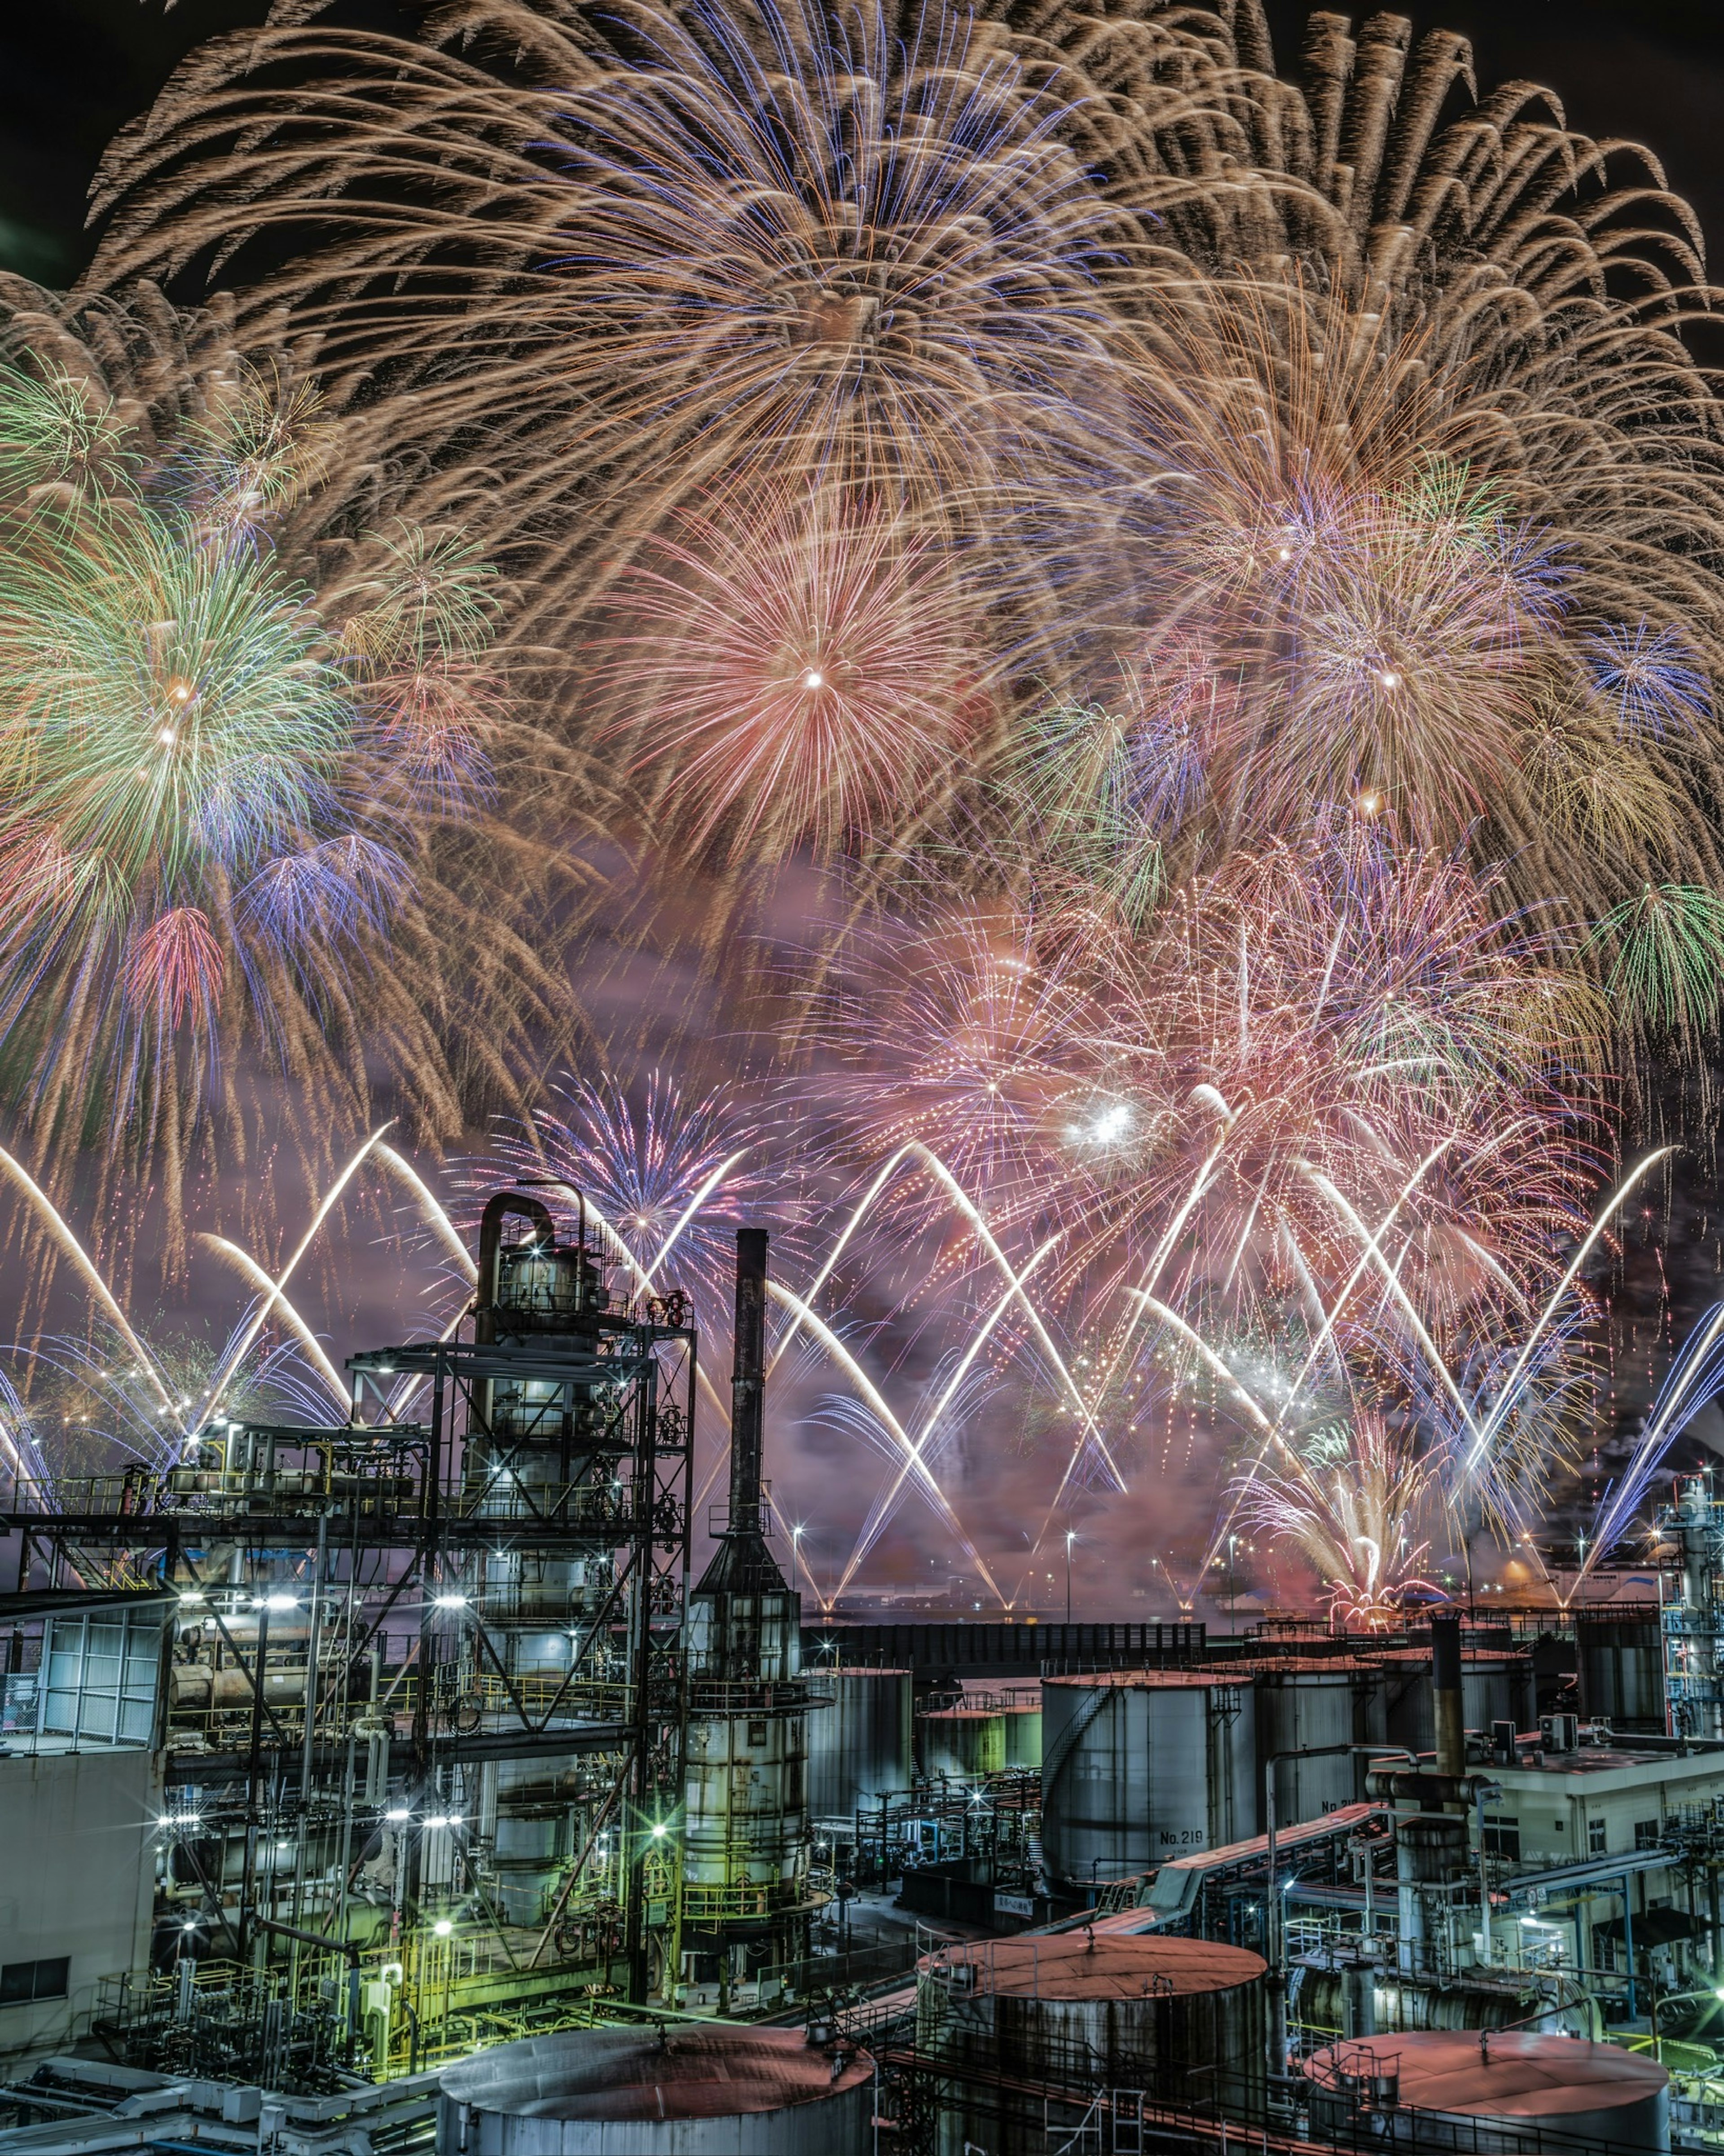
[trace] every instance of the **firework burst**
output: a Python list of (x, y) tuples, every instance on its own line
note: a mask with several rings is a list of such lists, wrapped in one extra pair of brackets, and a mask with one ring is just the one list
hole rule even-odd
[(722, 1331), (735, 1266), (735, 1230), (771, 1193), (775, 1223), (784, 1219), (783, 1130), (736, 1093), (722, 1089), (690, 1098), (678, 1081), (654, 1071), (636, 1088), (611, 1079), (569, 1079), (555, 1089), (557, 1103), (499, 1132), (495, 1163), (474, 1177), (475, 1188), (492, 1189), (498, 1172), (551, 1183), (547, 1195), (560, 1214), (572, 1212), (578, 1191), (604, 1224), (598, 1233), (629, 1258), (627, 1293), (681, 1287), (693, 1297), (699, 1322), (708, 1330)]
[(977, 662), (972, 613), (927, 546), (872, 497), (841, 499), (829, 489), (799, 496), (778, 493), (679, 519), (675, 536), (654, 542), (616, 593), (623, 626), (601, 645), (600, 672), (636, 766), (647, 773), (670, 838), (736, 856), (782, 859), (803, 844), (823, 856), (893, 831), (951, 789), (989, 732), (989, 696)]
[(1360, 1413), (1340, 1424), (1328, 1424), (1292, 1442), (1284, 1442), (1240, 1490), (1239, 1520), (1304, 1557), (1328, 1594), (1331, 1620), (1351, 1629), (1378, 1629), (1399, 1621), (1409, 1601), (1442, 1594), (1424, 1574), (1429, 1554), (1429, 1529), (1443, 1520), (1440, 1493), (1433, 1466), (1378, 1414)]

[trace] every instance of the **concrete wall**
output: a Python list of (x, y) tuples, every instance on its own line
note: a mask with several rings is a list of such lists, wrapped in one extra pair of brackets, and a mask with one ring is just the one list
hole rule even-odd
[(162, 1802), (161, 1755), (137, 1748), (0, 1757), (0, 1965), (69, 1956), (68, 1997), (0, 2007), (0, 2058), (63, 2045), (88, 2027), (100, 1979), (144, 1968), (150, 1948), (156, 1824)]

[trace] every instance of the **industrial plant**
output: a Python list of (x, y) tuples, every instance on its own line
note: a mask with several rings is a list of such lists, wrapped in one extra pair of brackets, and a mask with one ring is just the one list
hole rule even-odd
[(529, 1187), (484, 1204), (471, 1306), (444, 1337), (354, 1354), (350, 1420), (325, 1428), (212, 1422), (170, 1466), (5, 1491), (18, 1585), (0, 1601), (6, 1670), (0, 1774), (0, 2151), (75, 2156), (123, 2148), (503, 2156), (670, 2149), (955, 2156), (1274, 2146), (1600, 2151), (1712, 2146), (1724, 2125), (1708, 2032), (1724, 1989), (1724, 1508), (1704, 1476), (1678, 1483), (1659, 1520), (1658, 1592), (1563, 1609), (1443, 1606), (1364, 1633), (1291, 1614), (1222, 1635), (1196, 1622), (849, 1620), (807, 1612), (781, 1561), (767, 1478), (768, 1234), (737, 1231), (727, 1498), (697, 1537), (693, 1460), (700, 1345), (683, 1296), (621, 1293), (577, 1204), (572, 1240)]

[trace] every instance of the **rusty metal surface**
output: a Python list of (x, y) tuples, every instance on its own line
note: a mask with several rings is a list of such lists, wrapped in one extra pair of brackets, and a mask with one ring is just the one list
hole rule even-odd
[(977, 1994), (1065, 2000), (1188, 1996), (1232, 1990), (1262, 1979), (1267, 1965), (1256, 1953), (1217, 1943), (1104, 1931), (1099, 1926), (1065, 1933), (987, 1942), (947, 1950), (947, 1959), (960, 1959), (974, 1964), (973, 1989)]
[(659, 2029), (613, 2028), (561, 2032), (496, 2047), (445, 2070), (441, 2084), (444, 2097), (480, 2110), (522, 2118), (623, 2121), (708, 2118), (775, 2112), (843, 2092), (872, 2077), (873, 2062), (866, 2053), (849, 2053), (837, 2075), (831, 2058), (794, 2030), (680, 2023)]
[(1315, 2079), (1336, 2070), (1352, 2076), (1398, 2071), (1401, 2105), (1460, 2115), (1543, 2118), (1642, 2104), (1668, 2084), (1667, 2071), (1650, 2058), (1609, 2045), (1531, 2032), (1489, 2033), (1484, 2046), (1478, 2032), (1433, 2030), (1339, 2043), (1313, 2055), (1310, 2067)]

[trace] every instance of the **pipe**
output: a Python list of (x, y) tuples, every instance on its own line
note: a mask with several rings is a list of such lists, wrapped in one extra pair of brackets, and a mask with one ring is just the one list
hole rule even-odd
[(762, 1476), (763, 1454), (763, 1403), (768, 1233), (763, 1229), (743, 1228), (737, 1229), (728, 1533), (758, 1537), (762, 1532)]
[(1284, 1914), (1276, 1874), (1276, 1834), (1275, 1769), (1282, 1759), (1361, 1754), (1373, 1758), (1398, 1757), (1416, 1762), (1415, 1755), (1403, 1748), (1355, 1743), (1338, 1743), (1328, 1746), (1294, 1748), (1270, 1754), (1264, 1767), (1266, 1848), (1265, 1943), (1270, 1967), (1268, 1984), (1270, 2011), (1269, 2072), (1275, 2077), (1285, 2077), (1287, 2070), (1286, 1975), (1284, 1963)]
[(1438, 1773), (1459, 1777), (1465, 1773), (1464, 1686), (1460, 1616), (1456, 1614), (1434, 1614), (1431, 1619), (1433, 1689), (1436, 1763)]
[(1488, 1967), (1491, 1960), (1491, 1908), (1485, 1838), (1485, 1806), (1487, 1801), (1499, 1801), (1503, 1794), (1501, 1786), (1475, 1777), (1473, 1792), (1477, 1819), (1479, 1886), (1480, 1913), (1480, 1964)]
[(266, 1933), (280, 1935), (298, 1943), (311, 1945), (341, 1955), (351, 1967), (357, 1967), (362, 1950), (360, 1943), (320, 1933), (276, 1920), (258, 1917), (254, 1920), (255, 1928)]
[[(512, 1216), (527, 1219), (548, 1248), (554, 1240), (554, 1222), (544, 1203), (514, 1189), (495, 1192), (485, 1206), (480, 1229), (475, 1327), (475, 1346), (494, 1345), (496, 1339), (495, 1307), (499, 1286), (502, 1233), (504, 1219)], [(582, 1240), (584, 1243), (584, 1204), (582, 1200)]]

